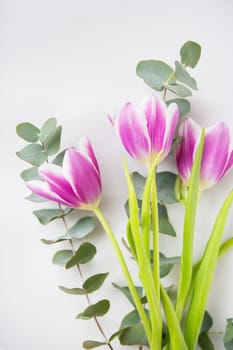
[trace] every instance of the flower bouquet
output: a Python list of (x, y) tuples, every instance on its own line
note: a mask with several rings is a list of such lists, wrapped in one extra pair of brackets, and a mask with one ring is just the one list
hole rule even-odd
[[(65, 244), (65, 248), (58, 251), (53, 258), (53, 263), (78, 270), (82, 286), (74, 287), (59, 286), (63, 292), (79, 296), (85, 296), (87, 304), (85, 309), (76, 318), (85, 320), (94, 319), (100, 334), (100, 340), (87, 340), (83, 342), (83, 349), (91, 349), (102, 346), (106, 349), (120, 348), (118, 344), (132, 346), (138, 349), (148, 348), (152, 350), (196, 350), (198, 345), (204, 350), (215, 349), (211, 337), (212, 318), (206, 309), (207, 302), (218, 260), (233, 247), (233, 238), (223, 239), (224, 231), (233, 201), (233, 190), (225, 199), (209, 232), (207, 242), (197, 262), (193, 259), (195, 224), (198, 205), (204, 191), (216, 184), (233, 165), (233, 154), (229, 129), (225, 123), (221, 122), (211, 127), (202, 127), (189, 117), (190, 103), (187, 98), (192, 94), (190, 89), (197, 90), (197, 83), (187, 70), (195, 67), (199, 60), (201, 53), (200, 45), (190, 40), (180, 48), (180, 59), (176, 61), (174, 68), (159, 60), (149, 60), (138, 62), (137, 73), (156, 93), (150, 93), (138, 107), (128, 102), (120, 110), (117, 116), (108, 115), (108, 118), (127, 153), (133, 158), (145, 166), (147, 176), (143, 176), (137, 172), (130, 173), (126, 161), (122, 162), (128, 189), (128, 199), (125, 206), (127, 216), (125, 234), (121, 245), (101, 209), (102, 186), (100, 170), (97, 159), (89, 139), (85, 137), (81, 139), (77, 148), (72, 147), (60, 152), (61, 129), (55, 118), (50, 118), (40, 128), (27, 122), (17, 125), (17, 134), (30, 143), (16, 154), (33, 166), (22, 172), (21, 176), (32, 193), (27, 198), (34, 202), (42, 202), (47, 200), (57, 203), (56, 208), (40, 209), (33, 212), (41, 223), (45, 225), (54, 220), (59, 220), (64, 223), (65, 234), (52, 240), (42, 239), (45, 244)], [(100, 320), (110, 309), (110, 301), (104, 298), (93, 304), (89, 295), (100, 288), (108, 276), (108, 272), (91, 275), (84, 281), (81, 266), (92, 260), (96, 253), (96, 246), (86, 240), (86, 236), (92, 233), (96, 224), (97, 218), (111, 243), (122, 272), (122, 285), (113, 284), (131, 303), (132, 309), (122, 320), (117, 321), (116, 330), (110, 337), (106, 335)], [(182, 205), (184, 209), (183, 227), (180, 226), (179, 235), (183, 234), (183, 246), (176, 256), (168, 257), (160, 251), (160, 234), (175, 236), (176, 232), (169, 219), (167, 206), (172, 204)], [(233, 319), (229, 318), (223, 338), (225, 350), (233, 349)], [(169, 171), (158, 172), (158, 165), (169, 155), (175, 158), (177, 167), (174, 173)], [(173, 286), (164, 287), (163, 278), (168, 275), (175, 263), (179, 265), (179, 275)], [(135, 277), (130, 270), (127, 261), (128, 257), (134, 260), (140, 285), (134, 284)], [(72, 219), (76, 212), (78, 219), (70, 225), (68, 218), (72, 212)], [(167, 98), (168, 94), (178, 95), (174, 98)], [(124, 253), (121, 248), (126, 248), (128, 256)], [(88, 210), (88, 217), (82, 214)]]

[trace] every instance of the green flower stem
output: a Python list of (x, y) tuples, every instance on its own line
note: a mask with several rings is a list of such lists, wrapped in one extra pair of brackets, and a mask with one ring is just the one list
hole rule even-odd
[(178, 318), (177, 317), (172, 303), (166, 291), (162, 285), (161, 283), (160, 287), (161, 291), (161, 296), (164, 308), (169, 334), (169, 344), (168, 344), (163, 348), (167, 350), (169, 349), (174, 350), (189, 350), (185, 342), (179, 322)]
[[(149, 306), (152, 329), (152, 339), (150, 343), (152, 349), (161, 349), (162, 324), (162, 319), (161, 315), (160, 304), (157, 298), (156, 299), (156, 294), (152, 270), (151, 271), (151, 266), (141, 233), (138, 212), (139, 212), (137, 199), (135, 189), (133, 185), (132, 180), (127, 167), (126, 162), (124, 162), (124, 167), (125, 175), (127, 180), (128, 188), (129, 205), (130, 219), (130, 223), (138, 260), (138, 265), (139, 277), (142, 282), (145, 292)], [(147, 196), (143, 195), (143, 201), (148, 200)]]
[(218, 259), (219, 258), (220, 258), (224, 255), (230, 250), (233, 248), (233, 237), (232, 237), (228, 239), (224, 242), (223, 243), (220, 248), (219, 251)]
[(156, 292), (156, 296), (159, 302), (160, 302), (160, 266), (159, 245), (159, 229), (158, 208), (158, 204), (156, 182), (156, 172), (154, 167), (152, 167), (153, 178), (152, 179), (152, 187), (151, 191), (152, 199), (152, 219), (153, 241), (153, 271), (155, 287)]
[(149, 321), (146, 314), (142, 304), (139, 296), (135, 287), (131, 276), (126, 263), (123, 255), (116, 239), (109, 224), (103, 215), (99, 208), (97, 208), (93, 210), (93, 211), (102, 225), (109, 238), (116, 253), (123, 272), (133, 299), (138, 312), (142, 322), (148, 341), (150, 341), (152, 337), (152, 333)]
[(200, 266), (196, 274), (193, 289), (192, 298), (187, 315), (185, 328), (185, 332), (184, 332), (187, 345), (189, 350), (193, 350), (196, 349), (196, 346), (203, 319), (207, 301), (211, 286), (220, 249), (221, 241), (225, 226), (229, 211), (232, 205), (233, 201), (233, 189), (224, 202), (220, 210), (212, 230), (210, 237), (206, 246), (205, 251), (201, 260)]
[(193, 248), (194, 234), (195, 222), (197, 207), (199, 199), (199, 192), (200, 170), (203, 149), (205, 133), (203, 128), (202, 131), (200, 142), (196, 155), (191, 174), (188, 194), (185, 206), (184, 230), (183, 237), (183, 247), (180, 264), (180, 273), (176, 306), (176, 312), (178, 320), (181, 321), (181, 320), (189, 291), (192, 279), (193, 259)]
[(152, 171), (150, 171), (146, 181), (143, 193), (142, 205), (141, 212), (141, 221), (142, 233), (142, 237), (144, 244), (144, 245), (149, 262), (150, 260), (150, 236), (151, 224), (150, 207), (151, 187), (152, 179), (153, 175)]
[[(228, 239), (221, 244), (218, 255), (218, 259), (222, 258), (225, 254), (233, 248), (233, 237), (232, 237)], [(193, 281), (191, 282), (194, 282), (195, 278), (195, 276), (201, 264), (202, 259), (201, 259), (194, 265), (193, 270)], [(191, 288), (190, 288), (191, 290), (193, 289)]]

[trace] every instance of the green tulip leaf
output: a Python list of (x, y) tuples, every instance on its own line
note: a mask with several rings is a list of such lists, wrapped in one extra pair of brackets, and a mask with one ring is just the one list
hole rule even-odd
[(72, 250), (61, 250), (57, 252), (56, 252), (52, 260), (53, 264), (64, 266), (66, 265), (69, 260), (70, 260), (73, 255), (73, 254)]
[(105, 315), (109, 310), (110, 306), (110, 304), (109, 300), (105, 299), (104, 300), (100, 300), (100, 301), (94, 304), (87, 307), (82, 313), (78, 314), (76, 318), (79, 319), (87, 320), (92, 318), (95, 317), (101, 317)]
[(181, 47), (180, 51), (181, 63), (187, 66), (194, 68), (197, 64), (200, 58), (201, 54), (201, 46), (197, 43), (192, 41), (188, 41)]
[(16, 128), (16, 133), (17, 131), (18, 136), (29, 142), (31, 142), (33, 143), (38, 141), (39, 137), (40, 131), (36, 126), (32, 124), (27, 122), (23, 122), (23, 123), (18, 124)]
[(162, 91), (164, 88), (164, 84), (168, 81), (170, 77), (173, 72), (173, 70), (170, 66), (163, 62), (158, 60), (146, 60), (138, 63), (136, 70), (138, 76), (143, 79), (145, 83), (151, 87), (153, 89), (158, 91)]
[(26, 146), (20, 151), (16, 153), (18, 157), (27, 162), (35, 166), (38, 166), (45, 162), (47, 159), (47, 154), (44, 150), (42, 146), (38, 144), (30, 144)]
[(66, 268), (68, 269), (78, 264), (84, 264), (88, 262), (95, 256), (96, 252), (96, 247), (92, 244), (88, 242), (82, 243), (76, 252), (72, 257), (66, 264)]

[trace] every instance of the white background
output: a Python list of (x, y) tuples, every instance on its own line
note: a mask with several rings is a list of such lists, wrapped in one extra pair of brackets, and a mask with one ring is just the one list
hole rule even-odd
[[(178, 56), (180, 46), (187, 40), (199, 41), (203, 48), (201, 61), (193, 74), (197, 79), (199, 90), (192, 98), (192, 117), (203, 125), (210, 125), (220, 120), (227, 121), (233, 133), (233, 107), (232, 103), (233, 59), (232, 35), (233, 31), (233, 2), (229, 0), (164, 1), (108, 0), (91, 1), (65, 0), (0, 0), (0, 102), (1, 124), (0, 130), (1, 154), (1, 213), (0, 258), (0, 349), (5, 350), (78, 350), (85, 339), (101, 339), (92, 321), (77, 321), (74, 317), (86, 307), (85, 299), (64, 294), (56, 287), (61, 284), (70, 287), (80, 286), (80, 282), (75, 270), (68, 271), (51, 264), (51, 258), (59, 246), (45, 246), (39, 241), (43, 237), (50, 238), (63, 233), (63, 225), (55, 223), (45, 226), (40, 225), (31, 211), (42, 207), (23, 199), (29, 193), (18, 174), (28, 166), (15, 156), (15, 152), (24, 146), (24, 142), (18, 139), (15, 133), (16, 124), (23, 121), (30, 121), (40, 126), (49, 117), (56, 116), (63, 129), (63, 147), (77, 145), (80, 136), (88, 135), (93, 143), (100, 165), (103, 181), (103, 198), (101, 207), (110, 220), (119, 240), (123, 234), (126, 220), (123, 207), (126, 196), (126, 188), (122, 171), (122, 160), (123, 150), (106, 118), (108, 111), (116, 111), (127, 101), (138, 103), (150, 90), (135, 74), (136, 63), (142, 59), (160, 58), (172, 64)], [(111, 271), (103, 289), (90, 297), (94, 303), (100, 296), (109, 297), (112, 302), (111, 311), (101, 322), (108, 336), (115, 331), (122, 317), (131, 306), (113, 288), (110, 282), (124, 283), (112, 249), (100, 228), (90, 239), (96, 242), (98, 254), (95, 260), (83, 269), (85, 277), (96, 272)], [(233, 317), (232, 279), (233, 253), (229, 253), (218, 265), (208, 307), (215, 320), (214, 331), (224, 330), (226, 318)], [(232, 171), (218, 185), (203, 195), (197, 221), (195, 256), (199, 257), (218, 209), (233, 184)], [(169, 212), (178, 233), (178, 239), (161, 237), (162, 250), (168, 255), (180, 254), (182, 227), (182, 210), (171, 205)], [(160, 168), (176, 170), (171, 158), (163, 164)], [(231, 215), (226, 232), (226, 237), (232, 235), (233, 220)], [(129, 160), (130, 169), (144, 171), (136, 162)], [(220, 336), (214, 336), (217, 350), (223, 349)], [(122, 348), (115, 342), (115, 350)], [(176, 268), (172, 276), (176, 278)]]

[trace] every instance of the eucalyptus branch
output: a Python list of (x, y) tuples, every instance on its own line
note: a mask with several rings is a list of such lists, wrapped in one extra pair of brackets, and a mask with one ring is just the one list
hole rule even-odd
[[(113, 350), (113, 348), (106, 335), (97, 317), (95, 316), (93, 316), (94, 321), (99, 331), (104, 338), (105, 342), (106, 340), (106, 345), (107, 345), (109, 349)], [(62, 214), (60, 218), (61, 218), (64, 224), (66, 230), (68, 233), (68, 225), (65, 217), (64, 212), (60, 204), (59, 203), (59, 208)], [(83, 274), (81, 268), (79, 264), (77, 264), (76, 267), (78, 271), (82, 282), (84, 282)], [(69, 242), (74, 256), (75, 253), (75, 248), (72, 239), (73, 238), (69, 238)], [(85, 293), (85, 295), (88, 305), (91, 306), (91, 302), (88, 293)]]

